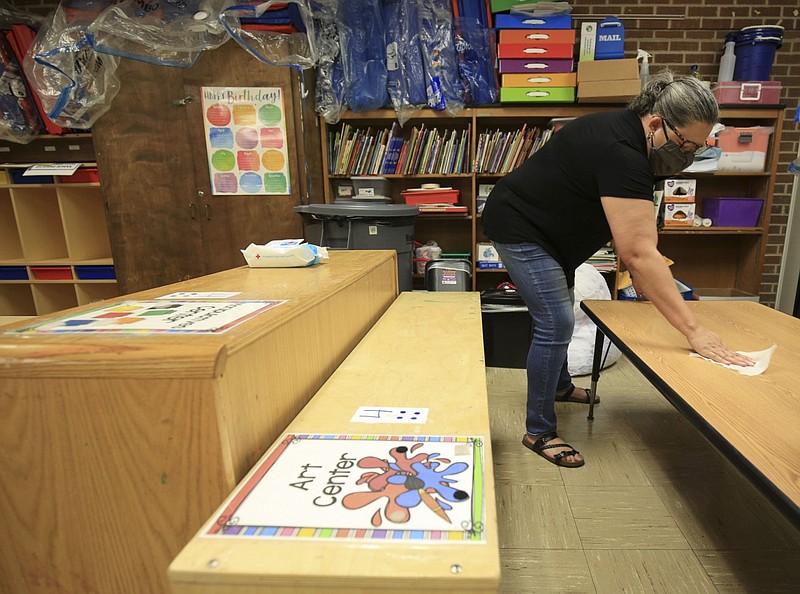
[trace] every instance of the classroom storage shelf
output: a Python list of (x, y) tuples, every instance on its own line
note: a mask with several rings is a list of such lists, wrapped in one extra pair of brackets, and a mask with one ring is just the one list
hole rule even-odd
[[(99, 182), (68, 183), (57, 177), (50, 183), (15, 183), (24, 179), (18, 174), (30, 164), (24, 163), (8, 163), (0, 165), (0, 271), (0, 315), (39, 315), (110, 298), (118, 295), (105, 212), (105, 203)], [(95, 163), (85, 162), (84, 166), (92, 168)]]
[[(486, 154), (480, 140), (482, 134), (494, 135), (512, 140), (516, 137), (525, 148), (523, 131), (544, 130), (553, 122), (557, 126), (569, 119), (601, 110), (617, 109), (622, 106), (541, 105), (533, 107), (512, 106), (467, 108), (453, 116), (429, 110), (418, 111), (401, 127), (394, 127), (394, 132), (408, 142), (414, 128), (436, 129), (442, 133), (469, 131), (469, 144), (465, 172), (456, 174), (378, 174), (388, 179), (390, 201), (402, 204), (402, 190), (425, 183), (437, 183), (460, 190), (460, 203), (467, 207), (467, 215), (419, 214), (415, 227), (415, 239), (422, 243), (434, 239), (445, 252), (469, 253), (473, 262), (472, 289), (478, 290), (494, 287), (509, 278), (504, 270), (476, 268), (474, 261), (477, 244), (488, 241), (481, 230), (478, 196), (481, 185), (494, 183), (504, 175), (498, 169), (519, 163), (519, 159), (479, 159)], [(765, 199), (757, 225), (752, 227), (736, 227), (665, 229), (659, 232), (659, 246), (663, 254), (675, 262), (672, 269), (675, 276), (690, 285), (733, 295), (758, 296), (762, 276), (783, 119), (783, 110), (780, 106), (758, 107), (722, 106), (721, 123), (738, 127), (773, 126), (764, 172), (728, 172), (687, 174), (683, 176), (697, 179), (697, 209), (702, 215), (704, 199), (716, 197), (759, 197)], [(339, 123), (331, 125), (320, 119), (323, 150), (324, 202), (333, 203), (342, 185), (349, 183), (349, 176), (335, 170), (335, 163), (329, 162), (336, 144), (336, 136), (345, 126), (375, 136), (378, 143), (389, 135), (378, 136), (382, 130), (391, 131), (397, 117), (393, 110), (384, 109), (365, 113), (346, 112)], [(616, 285), (616, 272), (602, 271), (613, 289)], [(423, 288), (423, 275), (414, 275), (414, 288)]]

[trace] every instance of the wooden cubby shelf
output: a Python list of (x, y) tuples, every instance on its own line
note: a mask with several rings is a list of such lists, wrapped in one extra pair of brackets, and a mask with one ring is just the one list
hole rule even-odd
[[(52, 183), (16, 183), (11, 174), (11, 170), (22, 171), (33, 163), (9, 163), (0, 165), (5, 183), (0, 183), (0, 316), (30, 316), (44, 314), (115, 297), (118, 293), (105, 214), (105, 203), (99, 182), (67, 183), (55, 178)], [(86, 166), (95, 166), (87, 161)]]

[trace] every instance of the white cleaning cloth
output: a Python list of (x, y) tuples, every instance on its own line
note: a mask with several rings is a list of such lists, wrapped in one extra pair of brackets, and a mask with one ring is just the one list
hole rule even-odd
[(715, 364), (723, 366), (737, 371), (741, 374), (748, 376), (754, 376), (762, 374), (768, 367), (773, 353), (778, 345), (773, 345), (767, 349), (755, 352), (748, 352), (738, 351), (736, 352), (755, 360), (755, 365), (751, 366), (743, 366), (732, 364), (726, 364), (717, 362), (702, 356), (696, 353), (691, 353), (690, 356), (694, 357), (698, 357)]

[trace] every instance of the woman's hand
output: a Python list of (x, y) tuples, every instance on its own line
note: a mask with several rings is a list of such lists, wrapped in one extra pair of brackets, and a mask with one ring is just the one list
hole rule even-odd
[(690, 345), (697, 353), (719, 363), (730, 364), (748, 367), (754, 365), (755, 361), (745, 356), (730, 350), (718, 335), (710, 330), (701, 326), (687, 338)]

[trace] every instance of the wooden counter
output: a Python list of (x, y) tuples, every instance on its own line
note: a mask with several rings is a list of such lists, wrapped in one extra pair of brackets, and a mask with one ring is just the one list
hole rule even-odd
[[(286, 301), (219, 334), (46, 334), (19, 331), (32, 321), (17, 322), (0, 330), (0, 498), (0, 591), (11, 594), (32, 592), (142, 594), (168, 592), (167, 565), (397, 297), (396, 256), (394, 251), (332, 251), (330, 262), (309, 268), (273, 269), (243, 267), (115, 299), (145, 301), (177, 292), (239, 292), (235, 300), (282, 300)], [(95, 305), (35, 318), (35, 324), (92, 309)]]
[[(403, 293), (253, 469), (170, 566), (174, 594), (234, 594), (322, 592), (354, 593), (441, 592), (496, 592), (501, 579), (479, 296), (475, 293)], [(247, 525), (238, 505), (247, 496), (253, 502), (262, 480), (267, 494), (295, 493), (290, 511), (275, 505), (271, 513), (282, 522), (289, 512), (308, 525), (306, 511), (314, 505), (328, 506), (324, 512), (315, 511), (317, 524), (278, 531)], [(439, 488), (449, 480), (440, 477), (427, 484), (430, 498), (413, 500), (417, 486), (388, 478), (412, 506), (403, 508), (397, 491), (373, 485), (412, 455), (430, 455), (425, 465), (454, 481), (454, 485), (469, 494), (449, 499)], [(292, 484), (271, 479), (288, 452), (316, 439), (333, 441), (331, 448), (349, 452), (336, 464), (326, 463), (321, 456), (299, 457), (302, 478)], [(428, 409), (425, 423), (356, 421), (359, 407)], [(477, 457), (469, 473), (447, 474), (466, 450)], [(379, 459), (356, 456), (359, 441), (369, 441)], [(429, 523), (430, 532), (416, 524), (417, 534), (409, 526), (415, 519)], [(348, 497), (356, 497), (363, 505), (347, 505)], [(399, 452), (390, 449), (392, 442), (403, 442)], [(444, 443), (458, 435), (460, 446)], [(432, 457), (449, 449), (455, 456)]]

